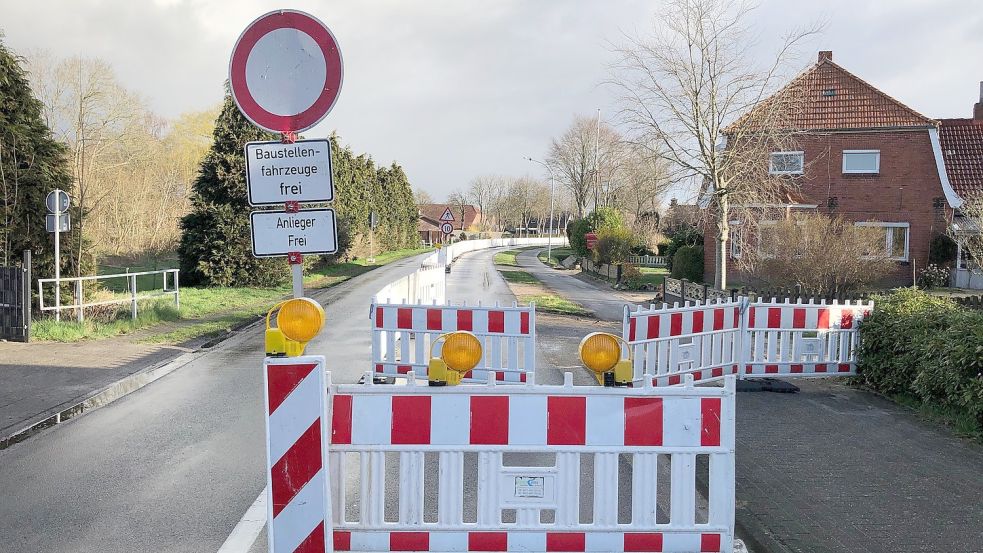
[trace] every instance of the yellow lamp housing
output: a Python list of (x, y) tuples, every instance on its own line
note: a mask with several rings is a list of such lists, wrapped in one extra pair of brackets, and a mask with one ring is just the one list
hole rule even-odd
[[(431, 357), (428, 367), (428, 381), (431, 386), (458, 385), (466, 373), (471, 370), (480, 362), (482, 355), (482, 348), (480, 340), (472, 333), (464, 331), (456, 331), (439, 336), (431, 343)], [(442, 341), (441, 357), (437, 358), (433, 357), (433, 348)]]
[(579, 346), (579, 355), (584, 366), (593, 371), (599, 383), (606, 386), (626, 386), (632, 381), (633, 373), (630, 347), (628, 359), (622, 357), (622, 339), (610, 333), (596, 332), (584, 337)]
[[(295, 357), (303, 354), (307, 343), (319, 334), (324, 324), (325, 317), (323, 309), (317, 302), (309, 298), (294, 298), (277, 304), (267, 313), (265, 338), (266, 352), (267, 356), (278, 356)], [(270, 320), (273, 312), (278, 310), (275, 328), (270, 326)]]

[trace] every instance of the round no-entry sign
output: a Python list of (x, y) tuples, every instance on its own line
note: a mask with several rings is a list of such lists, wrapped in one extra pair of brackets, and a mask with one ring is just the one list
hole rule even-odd
[(342, 84), (343, 68), (341, 55), (336, 39), (327, 27), (316, 18), (306, 13), (292, 10), (278, 10), (263, 15), (248, 25), (235, 44), (230, 63), (230, 81), (233, 97), (241, 112), (255, 125), (272, 132), (302, 132), (316, 125), (331, 109), (336, 101)]

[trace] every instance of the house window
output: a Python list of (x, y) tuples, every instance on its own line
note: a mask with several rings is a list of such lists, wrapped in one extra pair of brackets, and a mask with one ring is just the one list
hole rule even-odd
[(731, 221), (729, 237), (730, 251), (731, 258), (740, 258), (741, 256), (743, 244), (743, 238), (744, 240), (742, 229), (738, 225), (738, 221)]
[(880, 232), (883, 239), (884, 254), (891, 259), (901, 261), (907, 261), (909, 256), (909, 223), (864, 222), (860, 222), (855, 225), (866, 227), (874, 227)]
[(769, 171), (770, 174), (803, 174), (804, 162), (804, 153), (800, 151), (795, 152), (774, 152), (770, 154)]
[(879, 173), (880, 150), (843, 150), (843, 174), (875, 174)]

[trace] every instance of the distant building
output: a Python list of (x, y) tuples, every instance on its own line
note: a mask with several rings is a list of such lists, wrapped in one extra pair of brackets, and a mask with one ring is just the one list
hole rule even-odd
[(432, 203), (432, 204), (419, 204), (418, 232), (422, 243), (429, 244), (443, 243), (443, 234), (440, 229), (442, 222), (441, 217), (449, 209), (454, 219), (451, 223), (456, 234), (477, 227), (481, 222), (482, 218), (481, 213), (475, 206), (468, 204), (463, 206), (450, 204)]

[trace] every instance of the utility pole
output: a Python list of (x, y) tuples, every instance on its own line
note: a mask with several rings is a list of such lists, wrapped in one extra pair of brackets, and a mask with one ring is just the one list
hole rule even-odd
[(594, 210), (597, 210), (599, 203), (600, 176), (599, 167), (599, 157), (600, 113), (599, 107), (597, 110), (595, 136), (595, 154), (594, 165), (595, 187), (595, 197)]

